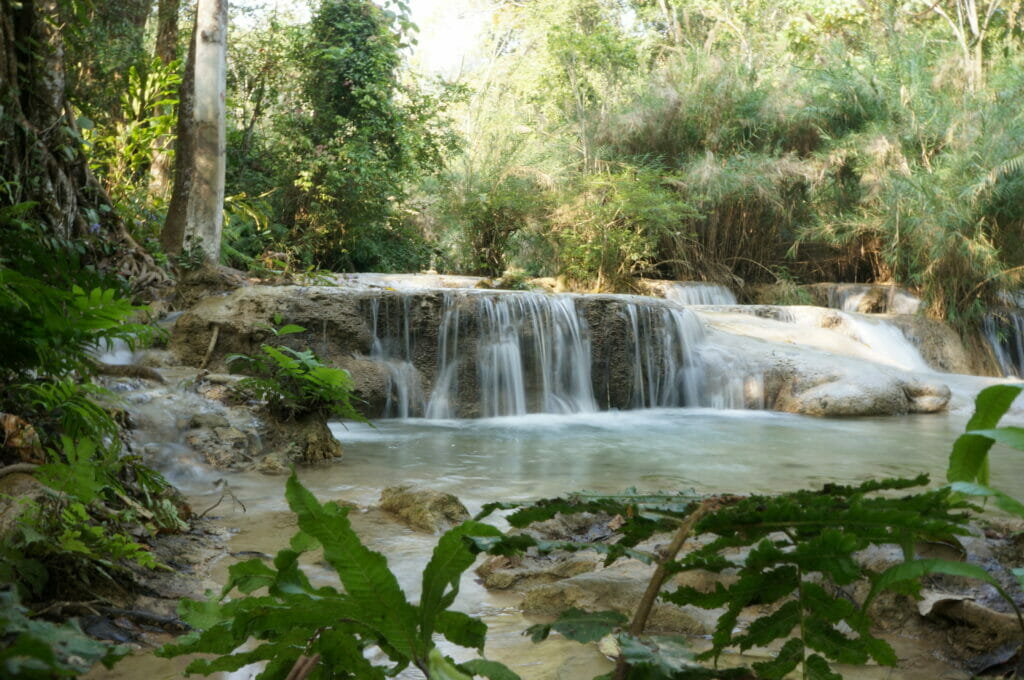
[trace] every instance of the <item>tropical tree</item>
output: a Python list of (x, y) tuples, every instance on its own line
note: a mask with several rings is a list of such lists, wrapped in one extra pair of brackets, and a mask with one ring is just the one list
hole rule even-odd
[(201, 248), (206, 261), (217, 263), (220, 255), (225, 185), (225, 122), (227, 31), (227, 0), (198, 0), (196, 18), (180, 96), (175, 182), (161, 241), (166, 252), (179, 255), (186, 245)]

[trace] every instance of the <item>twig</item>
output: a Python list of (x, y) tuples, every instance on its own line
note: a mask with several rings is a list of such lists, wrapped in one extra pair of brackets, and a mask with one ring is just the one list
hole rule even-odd
[(74, 602), (68, 601), (62, 601), (54, 602), (43, 608), (33, 612), (33, 616), (41, 616), (55, 610), (63, 614), (65, 612), (70, 609), (83, 610), (95, 616), (100, 616), (100, 612), (95, 608), (90, 606), (104, 602), (104, 600), (94, 599), (94, 600)]
[(211, 358), (217, 343), (219, 335), (219, 325), (214, 324), (213, 330), (208, 348), (199, 367), (201, 369), (205, 369)]
[(232, 500), (240, 506), (242, 507), (243, 513), (248, 512), (244, 504), (233, 492), (229, 486), (225, 483), (224, 488), (218, 500), (211, 506), (198, 515), (198, 519), (202, 519), (211, 511), (220, 505), (226, 496), (230, 496)]
[(296, 661), (285, 680), (303, 680), (309, 676), (315, 669), (320, 660), (321, 656), (318, 652), (312, 656), (301, 655)]
[[(706, 514), (719, 505), (721, 499), (715, 498), (708, 498), (703, 501), (680, 525), (663, 557), (659, 561), (656, 569), (641, 600), (628, 631), (630, 635), (637, 636), (642, 634), (652, 610), (655, 601), (668, 574), (668, 567), (674, 560), (696, 525)], [(627, 665), (623, 657), (619, 655), (614, 676), (615, 680), (624, 680), (626, 676)]]

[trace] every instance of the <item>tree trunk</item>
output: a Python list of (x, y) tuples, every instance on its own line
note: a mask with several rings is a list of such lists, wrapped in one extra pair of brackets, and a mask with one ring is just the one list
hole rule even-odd
[(0, 119), (0, 208), (7, 204), (34, 203), (26, 217), (44, 226), (48, 233), (64, 241), (78, 240), (86, 246), (86, 260), (99, 268), (116, 271), (130, 279), (137, 292), (151, 292), (152, 287), (167, 283), (167, 276), (131, 238), (104, 191), (88, 167), (72, 110), (67, 100), (63, 42), (59, 26), (63, 24), (58, 0), (27, 2), (0, 0), (0, 106), (4, 114)]
[[(157, 36), (154, 54), (165, 65), (169, 64), (177, 58), (178, 26), (178, 14), (181, 0), (159, 0)], [(155, 140), (153, 158), (150, 168), (149, 192), (151, 196), (166, 197), (172, 181), (172, 155), (170, 151), (173, 140), (168, 134)]]
[(181, 253), (187, 241), (201, 247), (206, 261), (216, 263), (219, 259), (224, 194), (226, 133), (225, 126), (227, 0), (199, 0), (194, 32), (183, 82), (179, 107), (179, 131), (174, 189), (161, 241), (166, 251), (175, 254)]
[(177, 58), (178, 29), (178, 15), (180, 7), (180, 0), (159, 0), (158, 7), (158, 16), (157, 33), (155, 49), (155, 56), (160, 59), (162, 63), (169, 64)]

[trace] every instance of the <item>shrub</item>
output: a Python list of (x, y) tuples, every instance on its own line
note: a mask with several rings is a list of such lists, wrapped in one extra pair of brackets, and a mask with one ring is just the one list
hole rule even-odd
[[(254, 356), (235, 354), (226, 357), (229, 365), (246, 365), (256, 375), (239, 380), (235, 389), (243, 397), (265, 402), (275, 416), (285, 420), (312, 414), (349, 419), (365, 422), (366, 418), (352, 405), (352, 380), (346, 370), (325, 366), (312, 350), (297, 350), (283, 345), (273, 346), (264, 343), (261, 347), (262, 354)], [(278, 329), (272, 329), (276, 337), (305, 332), (305, 328), (295, 325), (288, 325)]]

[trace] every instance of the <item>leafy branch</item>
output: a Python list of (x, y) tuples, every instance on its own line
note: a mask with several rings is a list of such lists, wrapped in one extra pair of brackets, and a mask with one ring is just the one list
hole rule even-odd
[[(461, 574), (474, 562), (477, 552), (467, 537), (499, 536), (497, 528), (469, 521), (443, 534), (423, 572), (420, 603), (409, 603), (383, 555), (364, 547), (350, 525), (347, 508), (321, 503), (293, 475), (287, 482), (286, 498), (298, 521), (299, 531), (274, 559), (272, 568), (258, 558), (235, 564), (220, 597), (203, 602), (183, 600), (179, 612), (198, 631), (160, 649), (156, 654), (167, 657), (197, 653), (219, 654), (217, 659), (192, 661), (186, 672), (206, 675), (221, 671), (233, 671), (256, 661), (268, 661), (258, 680), (284, 679), (297, 667), (302, 677), (380, 679), (395, 675), (412, 665), (429, 678), (466, 678), (477, 675), (495, 680), (516, 680), (517, 676), (499, 663), (481, 659), (458, 665), (442, 657), (432, 641), (436, 632), (455, 644), (482, 652), (487, 626), (480, 620), (450, 609), (458, 593)], [(300, 556), (318, 548), (339, 579), (342, 588), (312, 585), (299, 565)], [(366, 653), (376, 648), (388, 659), (383, 666), (374, 664)], [(253, 650), (237, 651), (251, 637), (261, 642)], [(235, 589), (242, 595), (226, 599)], [(253, 595), (264, 588), (266, 595)]]

